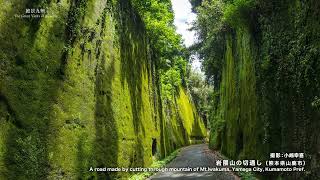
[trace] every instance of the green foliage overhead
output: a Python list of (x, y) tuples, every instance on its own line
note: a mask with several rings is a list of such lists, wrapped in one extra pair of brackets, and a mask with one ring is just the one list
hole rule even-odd
[(248, 19), (250, 20), (250, 14), (255, 5), (255, 1), (253, 0), (233, 0), (233, 1), (226, 3), (224, 8), (223, 19), (226, 23), (233, 27), (237, 27), (237, 25), (243, 24), (247, 23)]
[(223, 60), (226, 44), (225, 45), (226, 39), (226, 32), (231, 32), (235, 29), (239, 27), (246, 26), (250, 23), (252, 13), (256, 5), (255, 1), (251, 0), (204, 0), (201, 5), (202, 6), (197, 7), (198, 16), (196, 20), (193, 25), (193, 30), (197, 30), (198, 43), (191, 47), (190, 50), (198, 54), (203, 61), (202, 65), (204, 70), (206, 74), (207, 80), (213, 82), (219, 82), (221, 79), (222, 67), (224, 63)]
[(222, 1), (218, 0), (211, 1), (205, 0), (200, 7), (197, 8), (198, 14), (197, 20), (194, 24), (193, 28), (197, 33), (198, 39), (198, 43), (194, 45), (194, 46), (190, 48), (193, 52), (197, 53), (202, 61), (202, 67), (205, 73), (207, 80), (212, 79), (217, 82), (221, 73), (222, 61), (223, 57), (223, 53), (225, 49), (225, 40), (224, 33), (227, 29), (227, 28), (223, 21), (223, 9), (224, 5)]
[(175, 56), (183, 55), (182, 53), (184, 48), (182, 44), (181, 36), (176, 33), (174, 23), (173, 25), (174, 20), (174, 16), (171, 5), (171, 1), (167, 0), (162, 1), (158, 0), (145, 0), (147, 1), (132, 0), (133, 4), (136, 8), (144, 20), (147, 31), (148, 36), (151, 42), (152, 49), (154, 54), (157, 58), (164, 59), (170, 59)]
[(203, 75), (196, 71), (191, 70), (190, 74), (187, 81), (190, 92), (199, 112), (203, 113), (206, 115), (212, 108), (213, 103), (212, 100), (212, 95), (214, 95), (213, 88), (212, 86), (206, 83)]
[(201, 5), (201, 4), (203, 0), (189, 0), (192, 6), (192, 11), (195, 12), (196, 12), (196, 8)]
[(158, 65), (161, 79), (161, 84), (163, 93), (163, 97), (169, 101), (177, 88), (182, 82), (184, 78), (186, 71), (186, 67), (188, 56), (186, 52), (186, 48), (183, 46), (181, 35), (176, 33), (176, 29), (173, 23), (174, 21), (174, 16), (170, 0), (148, 0), (144, 1), (136, 0), (132, 0), (133, 4), (136, 8), (141, 16), (145, 24), (153, 55), (154, 59)]

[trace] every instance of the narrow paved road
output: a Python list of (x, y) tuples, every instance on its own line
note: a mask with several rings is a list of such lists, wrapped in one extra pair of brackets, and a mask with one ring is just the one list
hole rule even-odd
[[(215, 162), (217, 160), (221, 160), (221, 158), (209, 149), (207, 144), (201, 144), (199, 145), (193, 145), (183, 148), (179, 154), (172, 162), (167, 165), (168, 168), (173, 167), (177, 168), (188, 167), (194, 168), (195, 167), (216, 167)], [(155, 180), (239, 180), (240, 178), (230, 172), (160, 172), (149, 178)]]

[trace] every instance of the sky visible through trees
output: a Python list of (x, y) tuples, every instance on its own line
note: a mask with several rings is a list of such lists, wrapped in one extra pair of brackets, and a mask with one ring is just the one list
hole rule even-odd
[[(190, 4), (189, 0), (171, 0), (173, 9), (174, 11), (175, 18), (174, 23), (177, 28), (177, 33), (181, 34), (184, 41), (184, 44), (188, 47), (192, 45), (196, 42), (196, 36), (195, 31), (189, 30), (192, 26), (192, 22), (196, 20), (196, 14), (192, 12), (191, 8), (192, 8), (191, 4)], [(201, 72), (201, 63), (198, 58), (193, 56), (194, 60), (191, 64), (193, 69), (199, 72)]]

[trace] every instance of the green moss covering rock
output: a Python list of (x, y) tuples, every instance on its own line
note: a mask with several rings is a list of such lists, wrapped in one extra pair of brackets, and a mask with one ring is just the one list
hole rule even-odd
[[(0, 1), (0, 70), (0, 179), (68, 179), (109, 178), (124, 177), (130, 175), (122, 173), (89, 173), (89, 167), (141, 167), (151, 165), (155, 156), (163, 157), (177, 148), (190, 143), (191, 137), (204, 137), (205, 133), (204, 126), (185, 90), (181, 87), (175, 103), (171, 108), (175, 114), (171, 116), (162, 116), (165, 109), (160, 98), (159, 84), (155, 84), (153, 73), (158, 70), (152, 65), (151, 53), (143, 22), (129, 1), (110, 2), (105, 0), (73, 1), (38, 1), (34, 3), (23, 1)], [(26, 8), (36, 8), (44, 6), (51, 17), (34, 19), (15, 18), (14, 14), (24, 14)]]
[(274, 0), (262, 0), (256, 1), (244, 0), (214, 1), (203, 1), (196, 28), (200, 31), (200, 40), (198, 51), (204, 59), (204, 67), (208, 79), (212, 78), (216, 89), (219, 94), (216, 99), (217, 104), (214, 117), (211, 121), (212, 126), (210, 142), (210, 146), (220, 150), (230, 158), (249, 159), (247, 158), (268, 159), (269, 152), (302, 152), (306, 154), (306, 171), (297, 173), (284, 173), (264, 174), (266, 179), (274, 179), (280, 177), (286, 179), (319, 179), (319, 154), (319, 139), (318, 130), (320, 126), (320, 116), (317, 104), (320, 91), (320, 78), (319, 47), (320, 27), (318, 18), (320, 6), (319, 1), (313, 0), (302, 1)]

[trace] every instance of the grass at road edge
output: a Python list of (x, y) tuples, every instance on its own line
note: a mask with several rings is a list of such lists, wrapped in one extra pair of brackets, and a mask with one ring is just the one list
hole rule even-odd
[(254, 175), (252, 172), (236, 172), (236, 173), (241, 179), (242, 180), (258, 180)]
[[(180, 151), (180, 149), (178, 149), (173, 152), (168, 156), (163, 159), (155, 161), (150, 167), (151, 168), (162, 168), (169, 163), (174, 159), (175, 159), (178, 154)], [(141, 173), (137, 173), (130, 177), (129, 180), (143, 180), (151, 176), (157, 172), (139, 172)]]

